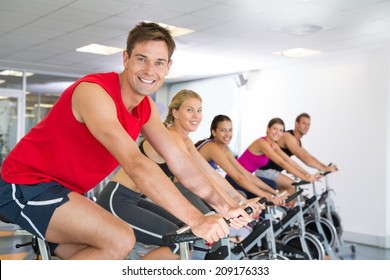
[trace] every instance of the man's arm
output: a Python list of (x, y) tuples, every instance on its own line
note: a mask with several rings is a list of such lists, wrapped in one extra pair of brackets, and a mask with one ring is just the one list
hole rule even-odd
[(287, 148), (298, 158), (309, 167), (315, 168), (319, 170), (326, 171), (336, 171), (337, 167), (334, 165), (328, 166), (324, 164), (317, 159), (301, 146), (299, 146), (299, 142), (294, 136), (289, 133), (285, 133), (283, 136), (284, 143)]
[(216, 215), (210, 219), (206, 217), (187, 200), (182, 195), (156, 164), (141, 153), (133, 140), (124, 129), (117, 118), (117, 114), (115, 105), (112, 99), (100, 86), (90, 83), (84, 83), (79, 85), (74, 94), (72, 100), (72, 109), (77, 120), (85, 124), (97, 140), (104, 145), (111, 154), (116, 158), (127, 174), (137, 186), (143, 192), (156, 202), (192, 228), (195, 234), (209, 241), (215, 241), (222, 237), (229, 232), (228, 226), (220, 216)]

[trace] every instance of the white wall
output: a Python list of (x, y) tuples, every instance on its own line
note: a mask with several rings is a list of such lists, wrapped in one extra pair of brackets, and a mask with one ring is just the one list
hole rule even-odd
[(256, 104), (255, 109), (243, 111), (242, 140), (244, 147), (255, 138), (263, 134), (267, 123), (270, 118), (278, 116), (285, 120), (287, 128), (293, 128), (295, 116), (302, 112), (308, 112), (312, 118), (310, 133), (302, 139), (304, 146), (325, 163), (333, 162), (338, 164), (340, 172), (331, 175), (330, 183), (337, 193), (336, 200), (346, 233), (345, 237), (355, 241), (386, 247), (390, 247), (388, 196), (389, 182), (387, 178), (389, 171), (389, 162), (387, 157), (389, 121), (389, 49), (373, 53), (355, 54), (307, 63), (301, 62), (262, 70), (258, 78), (250, 82), (245, 100), (248, 108)]
[[(350, 241), (390, 248), (390, 90), (389, 57), (390, 49), (384, 49), (373, 52), (344, 54), (339, 57), (295, 60), (291, 63), (262, 69), (257, 73), (249, 74), (247, 87), (238, 89), (234, 81), (234, 77), (227, 77), (197, 81), (172, 85), (169, 91), (171, 96), (180, 89), (187, 88), (197, 91), (203, 97), (204, 120), (197, 133), (191, 136), (195, 141), (208, 136), (210, 123), (213, 116), (220, 113), (229, 115), (232, 119), (236, 135), (241, 135), (240, 139), (236, 139), (231, 149), (241, 152), (255, 139), (265, 134), (267, 122), (272, 118), (277, 116), (284, 119), (287, 129), (293, 128), (295, 117), (303, 111), (311, 115), (312, 126), (308, 134), (303, 139), (303, 146), (324, 163), (334, 162), (339, 166), (340, 171), (330, 175), (329, 182), (336, 192), (336, 205), (342, 219), (344, 230), (344, 238)], [(240, 123), (240, 131), (236, 130)]]

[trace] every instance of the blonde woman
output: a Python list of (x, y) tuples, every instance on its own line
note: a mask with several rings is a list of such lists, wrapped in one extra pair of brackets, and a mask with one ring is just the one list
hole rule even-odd
[[(184, 186), (186, 181), (183, 176), (176, 176), (169, 170), (173, 162), (168, 162), (155, 151), (148, 141), (141, 141), (139, 148), (149, 159), (158, 164), (164, 172), (180, 189), (184, 195), (194, 205), (204, 213), (210, 211), (209, 205), (228, 219), (235, 228), (240, 228), (253, 219), (242, 209), (249, 205), (255, 210), (253, 215), (259, 215), (261, 210), (255, 199), (248, 201), (226, 182), (224, 178), (213, 169), (209, 165), (199, 154), (189, 137), (189, 133), (197, 129), (202, 119), (202, 100), (198, 94), (189, 90), (180, 90), (173, 98), (169, 106), (169, 111), (164, 124), (167, 128), (170, 136), (175, 143), (177, 147), (193, 158), (199, 167), (198, 171), (209, 180), (210, 188), (198, 188), (187, 189), (181, 186), (180, 181)], [(142, 243), (158, 245), (158, 248), (145, 255), (143, 259), (178, 259), (177, 248), (173, 245), (164, 243), (161, 238), (163, 234), (177, 229), (180, 221), (153, 203), (142, 198), (139, 189), (130, 189), (126, 186), (131, 185), (130, 179), (121, 168), (111, 179), (99, 196), (97, 202), (102, 206), (130, 224), (135, 231), (136, 239)], [(225, 200), (218, 205), (206, 198), (216, 192)], [(228, 209), (235, 209), (236, 216), (229, 215)], [(173, 164), (180, 164), (180, 159)], [(240, 218), (231, 218), (241, 216)]]

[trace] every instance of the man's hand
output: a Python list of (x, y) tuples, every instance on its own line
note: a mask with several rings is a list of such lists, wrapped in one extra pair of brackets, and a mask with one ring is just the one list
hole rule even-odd
[(226, 221), (221, 215), (217, 214), (207, 216), (203, 216), (195, 225), (191, 226), (191, 229), (194, 234), (210, 243), (213, 243), (224, 237), (229, 234), (229, 227)]
[(328, 166), (325, 171), (334, 172), (338, 171), (338, 169), (337, 165), (333, 165), (333, 164), (329, 166)]

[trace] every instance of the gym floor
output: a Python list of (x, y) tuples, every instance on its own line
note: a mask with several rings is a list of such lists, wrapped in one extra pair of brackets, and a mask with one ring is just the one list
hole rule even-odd
[[(0, 224), (0, 260), (31, 260), (35, 258), (35, 254), (31, 246), (25, 246), (20, 248), (16, 248), (15, 245), (31, 241), (31, 236), (25, 235), (16, 235), (15, 230), (12, 226), (5, 224)], [(380, 248), (359, 244), (350, 244), (346, 242), (345, 247), (338, 255), (340, 257), (345, 260), (390, 260), (390, 249), (386, 249)], [(355, 254), (352, 255), (351, 246), (355, 246)]]

